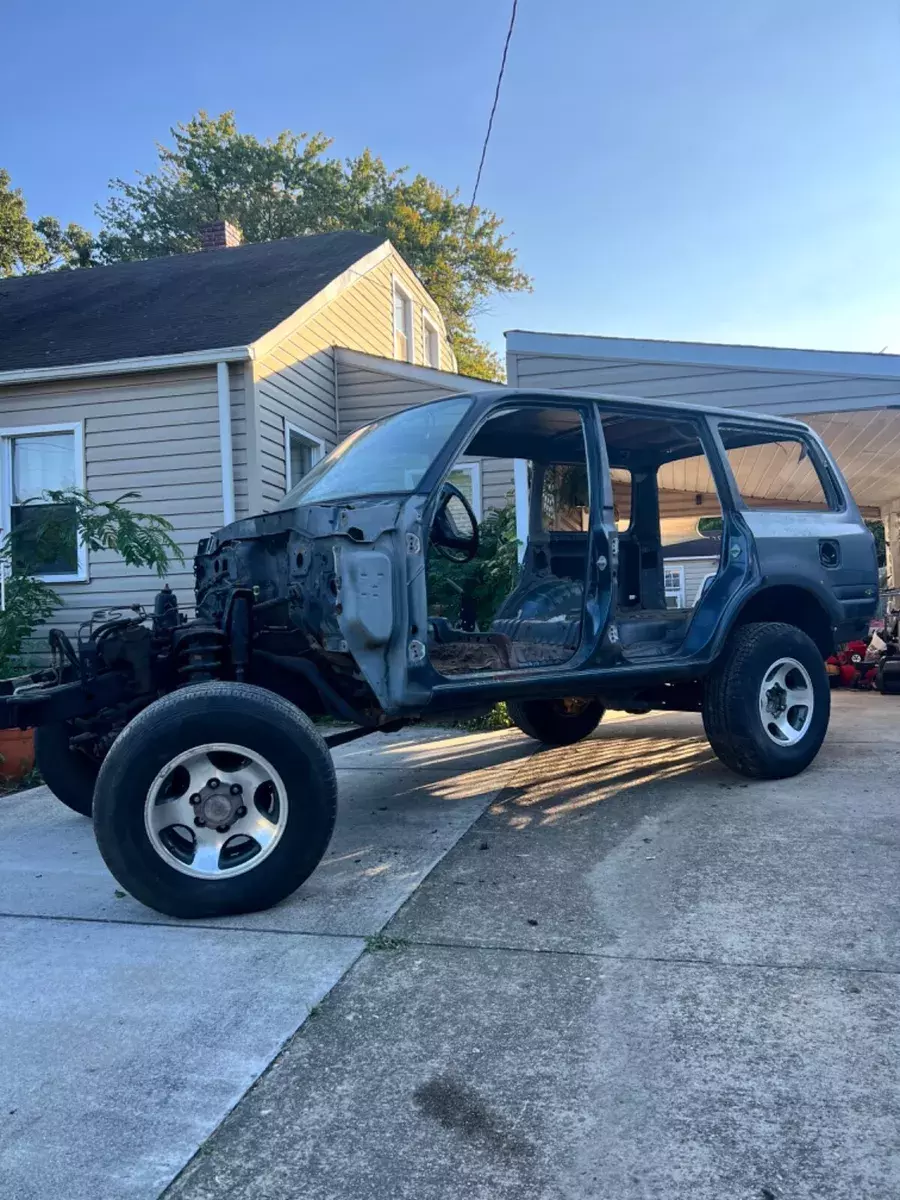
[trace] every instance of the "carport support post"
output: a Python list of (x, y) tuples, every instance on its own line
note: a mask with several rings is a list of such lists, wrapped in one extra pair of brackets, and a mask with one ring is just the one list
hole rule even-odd
[(881, 511), (885, 532), (887, 576), (887, 587), (892, 588), (900, 588), (900, 497), (883, 507)]

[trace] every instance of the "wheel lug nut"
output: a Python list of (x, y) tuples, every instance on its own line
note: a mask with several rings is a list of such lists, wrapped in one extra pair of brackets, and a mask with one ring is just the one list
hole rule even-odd
[(208, 782), (208, 787), (212, 789), (218, 788), (220, 784), (219, 778), (211, 778)]
[(217, 826), (217, 833), (226, 833), (230, 827), (226, 824)]
[(190, 796), (189, 802), (192, 806), (196, 806), (200, 804), (201, 799), (200, 795), (195, 793)]
[(230, 788), (230, 793), (234, 796), (242, 794), (242, 786), (239, 784), (233, 784)]
[(246, 807), (242, 805), (237, 810), (235, 815), (239, 818), (243, 818), (247, 813)]
[(199, 827), (204, 827), (205, 823), (203, 819), (202, 820), (199, 816), (194, 818), (194, 824)]

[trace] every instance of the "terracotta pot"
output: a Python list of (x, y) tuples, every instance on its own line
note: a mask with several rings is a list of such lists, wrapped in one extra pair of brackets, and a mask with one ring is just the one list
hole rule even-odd
[(0, 755), (3, 759), (0, 763), (0, 778), (7, 781), (22, 780), (34, 767), (35, 760), (33, 730), (8, 729), (0, 731)]

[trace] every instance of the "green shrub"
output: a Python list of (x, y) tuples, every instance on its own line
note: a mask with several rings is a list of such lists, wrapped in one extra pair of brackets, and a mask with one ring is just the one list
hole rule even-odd
[(446, 617), (453, 623), (460, 622), (463, 597), (470, 598), (479, 628), (486, 630), (500, 605), (516, 586), (519, 570), (515, 509), (512, 503), (503, 508), (489, 511), (479, 525), (479, 552), (471, 562), (463, 564), (451, 563), (433, 551), (429, 556), (428, 579), (429, 613)]

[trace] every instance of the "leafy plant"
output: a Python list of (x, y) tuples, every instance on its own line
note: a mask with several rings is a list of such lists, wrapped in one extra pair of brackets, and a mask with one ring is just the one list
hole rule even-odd
[[(115, 550), (127, 565), (153, 568), (160, 578), (165, 576), (172, 560), (184, 564), (183, 552), (171, 535), (173, 527), (169, 521), (157, 515), (140, 512), (128, 507), (128, 503), (141, 499), (139, 492), (129, 491), (110, 501), (98, 501), (86, 491), (73, 487), (44, 493), (47, 502), (61, 510), (67, 509), (74, 514), (74, 521), (78, 537), (92, 551)], [(71, 538), (71, 526), (68, 521), (54, 519), (52, 514), (37, 533), (37, 549), (51, 552), (60, 538)]]
[(0, 612), (0, 675), (7, 676), (23, 669), (21, 658), (23, 645), (39, 625), (49, 620), (63, 602), (54, 588), (30, 572), (29, 563), (53, 560), (70, 547), (74, 536), (93, 551), (115, 550), (129, 566), (153, 568), (162, 578), (172, 561), (184, 562), (184, 554), (171, 535), (173, 525), (162, 517), (135, 511), (126, 503), (141, 498), (138, 492), (128, 492), (111, 501), (98, 501), (84, 490), (69, 488), (47, 492), (35, 503), (41, 514), (41, 520), (10, 531), (0, 544), (0, 564), (5, 574), (5, 607)]
[(519, 570), (515, 509), (511, 503), (501, 509), (490, 510), (479, 525), (479, 552), (472, 561), (464, 564), (451, 563), (435, 554), (429, 556), (428, 587), (429, 610), (434, 614), (444, 616), (455, 623), (471, 616), (481, 629), (487, 628), (501, 604), (516, 586)]
[(882, 520), (866, 520), (866, 525), (872, 533), (875, 539), (876, 547), (877, 563), (880, 568), (886, 565), (886, 546), (884, 524)]

